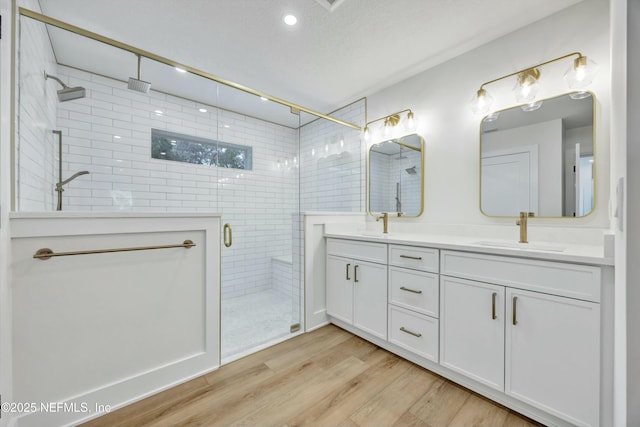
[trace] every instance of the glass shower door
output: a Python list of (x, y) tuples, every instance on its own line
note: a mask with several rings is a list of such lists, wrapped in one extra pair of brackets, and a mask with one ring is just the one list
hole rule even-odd
[[(237, 358), (289, 336), (300, 322), (300, 281), (295, 277), (292, 260), (294, 253), (294, 221), (298, 212), (298, 129), (288, 127), (221, 109), (218, 113), (218, 147), (219, 159), (217, 197), (223, 224), (230, 224), (226, 244), (222, 247), (221, 349), (223, 362)], [(230, 232), (233, 243), (227, 247)]]

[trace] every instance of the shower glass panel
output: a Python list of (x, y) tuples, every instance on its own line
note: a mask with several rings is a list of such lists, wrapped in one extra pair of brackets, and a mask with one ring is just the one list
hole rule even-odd
[[(299, 211), (299, 116), (291, 113), (289, 108), (143, 57), (140, 64), (140, 79), (150, 83), (150, 91), (146, 93), (128, 89), (129, 77), (138, 78), (138, 59), (136, 54), (21, 16), (19, 28), (19, 92), (16, 187), (16, 209), (23, 211), (53, 211), (56, 206), (55, 184), (59, 181), (58, 166), (61, 159), (63, 180), (80, 171), (89, 171), (64, 185), (63, 211), (219, 212), (233, 230), (233, 244), (229, 247), (222, 246), (222, 289), (221, 349), (223, 361), (229, 361), (292, 335), (302, 322)], [(86, 88), (86, 97), (60, 102), (57, 93), (63, 85)], [(59, 130), (62, 142), (62, 160), (58, 155), (57, 134)], [(60, 79), (62, 85), (53, 79), (45, 79), (45, 72)]]
[(292, 115), (287, 107), (220, 85), (217, 105), (252, 105), (260, 117), (278, 118), (278, 123), (267, 120), (257, 119), (228, 110), (218, 110), (218, 141), (252, 147), (252, 169), (219, 168), (218, 191), (218, 204), (224, 223), (228, 223), (232, 230), (232, 245), (222, 249), (222, 362), (231, 360), (289, 336), (299, 328), (301, 307), (299, 302), (301, 283), (293, 272), (293, 224), (299, 208), (298, 176), (299, 172), (298, 133), (298, 117)]
[[(301, 160), (300, 179), (300, 211), (361, 212), (365, 210), (365, 195), (366, 145), (361, 140), (361, 132), (323, 119), (317, 119), (307, 114), (302, 113), (301, 117), (303, 125), (300, 129), (300, 156)], [(366, 121), (366, 101), (361, 99), (330, 114), (332, 117), (363, 126)]]

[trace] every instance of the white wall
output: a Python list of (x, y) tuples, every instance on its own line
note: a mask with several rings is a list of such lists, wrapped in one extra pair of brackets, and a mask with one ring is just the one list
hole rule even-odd
[[(9, 213), (11, 209), (12, 191), (11, 162), (11, 141), (13, 129), (11, 118), (11, 109), (13, 92), (12, 83), (12, 51), (11, 47), (13, 42), (12, 3), (8, 0), (0, 0), (0, 13), (2, 17), (2, 38), (0, 38), (0, 393), (4, 401), (13, 401), (12, 381), (13, 377), (11, 348), (12, 328), (12, 308), (11, 304), (12, 296), (10, 284), (11, 275), (9, 271), (10, 259), (10, 248)], [(12, 418), (12, 414), (4, 414), (0, 420), (0, 426), (4, 427), (8, 425)]]
[[(482, 83), (493, 79), (574, 51), (580, 51), (599, 64), (598, 76), (590, 88), (596, 94), (596, 137), (598, 172), (596, 209), (592, 215), (577, 219), (540, 219), (529, 222), (533, 230), (541, 224), (565, 228), (570, 227), (608, 228), (609, 178), (609, 122), (610, 90), (608, 2), (599, 0), (586, 0), (574, 6), (460, 56), (368, 97), (368, 116), (376, 118), (410, 107), (415, 113), (419, 133), (425, 137), (425, 212), (420, 220), (398, 222), (391, 225), (397, 229), (404, 227), (416, 228), (449, 224), (482, 225), (502, 225), (516, 236), (517, 230), (511, 219), (485, 218), (479, 210), (479, 130), (480, 118), (470, 111), (469, 102)], [(569, 91), (561, 77), (572, 61), (566, 61), (542, 67), (540, 98), (547, 98)], [(516, 105), (511, 89), (515, 81), (507, 80), (487, 87), (496, 100), (494, 109), (501, 109)]]
[(640, 257), (640, 227), (636, 219), (640, 217), (640, 172), (638, 166), (640, 162), (640, 123), (637, 119), (640, 115), (640, 86), (636, 78), (640, 72), (640, 54), (638, 50), (640, 43), (640, 3), (636, 1), (628, 1), (628, 48), (627, 52), (628, 64), (627, 72), (628, 80), (626, 153), (627, 193), (627, 208), (625, 220), (626, 239), (626, 312), (627, 352), (626, 356), (627, 366), (627, 425), (640, 425), (640, 360), (640, 309), (640, 267), (637, 262)]

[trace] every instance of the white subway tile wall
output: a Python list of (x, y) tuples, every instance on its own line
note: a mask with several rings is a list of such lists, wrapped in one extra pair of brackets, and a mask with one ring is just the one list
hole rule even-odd
[[(65, 177), (79, 170), (90, 170), (90, 175), (82, 176), (70, 183), (64, 194), (63, 203), (65, 210), (130, 211), (196, 211), (223, 212), (223, 221), (230, 223), (233, 229), (233, 247), (223, 249), (223, 297), (233, 297), (271, 288), (271, 257), (290, 256), (292, 236), (291, 213), (298, 210), (298, 187), (297, 168), (278, 168), (278, 162), (297, 156), (298, 131), (210, 106), (206, 113), (199, 112), (200, 103), (153, 91), (146, 95), (127, 90), (124, 83), (60, 65), (57, 72), (73, 86), (84, 86), (87, 90), (87, 98), (58, 105), (58, 126), (62, 129), (64, 142), (63, 165)], [(151, 128), (160, 129), (253, 147), (253, 170), (228, 169), (161, 160), (151, 158)]]
[[(52, 132), (56, 127), (57, 90), (61, 88), (53, 79), (45, 80), (45, 72), (55, 75), (57, 70), (54, 54), (47, 35), (45, 24), (29, 19), (22, 19), (20, 25), (19, 67), (20, 85), (18, 93), (19, 115), (16, 138), (20, 141), (16, 150), (16, 209), (30, 211), (49, 211), (55, 209), (54, 185), (57, 178), (57, 137)], [(26, 2), (25, 6), (39, 11), (38, 2)]]
[[(310, 211), (359, 212), (364, 210), (366, 175), (366, 144), (361, 143), (361, 132), (326, 120), (317, 120), (300, 128), (300, 153), (301, 161), (300, 184), (300, 199), (301, 211)], [(364, 126), (366, 107), (364, 98), (335, 112), (331, 116), (352, 123)]]

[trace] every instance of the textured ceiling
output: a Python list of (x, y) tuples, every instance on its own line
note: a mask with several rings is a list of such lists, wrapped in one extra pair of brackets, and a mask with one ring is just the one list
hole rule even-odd
[[(576, 3), (581, 0), (342, 0), (332, 12), (314, 0), (39, 0), (44, 14), (264, 92), (322, 112), (326, 112), (387, 86)], [(71, 65), (82, 64), (81, 51), (59, 43), (55, 48), (59, 61)], [(123, 68), (114, 55), (100, 55), (102, 63), (82, 66), (88, 69), (106, 69), (111, 58), (113, 68)], [(285, 27), (282, 18), (288, 12), (299, 17), (296, 27)], [(133, 75), (136, 67), (132, 65), (123, 73)], [(101, 61), (85, 57), (84, 61)]]

